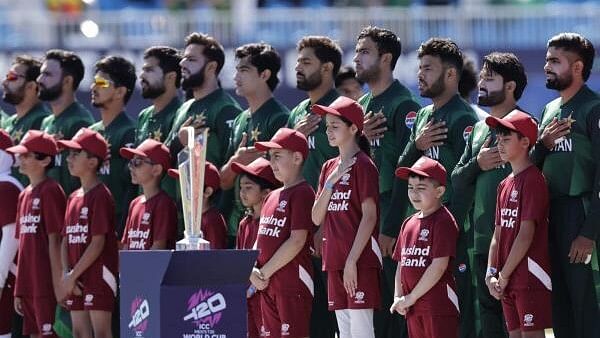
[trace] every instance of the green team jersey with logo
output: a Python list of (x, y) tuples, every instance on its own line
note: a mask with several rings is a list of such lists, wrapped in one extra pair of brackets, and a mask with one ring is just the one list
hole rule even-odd
[[(231, 158), (239, 146), (244, 132), (247, 134), (247, 146), (252, 146), (256, 142), (269, 141), (278, 130), (287, 124), (289, 113), (289, 109), (273, 97), (267, 101), (252, 114), (248, 109), (240, 113), (234, 121), (230, 137), (230, 141), (226, 155), (227, 159)], [(224, 191), (224, 195), (221, 201), (221, 209), (224, 215), (228, 215), (228, 227), (230, 236), (236, 236), (238, 225), (244, 213), (244, 208), (240, 201), (239, 194), (239, 179), (236, 180), (234, 188)]]
[[(177, 109), (181, 106), (182, 102), (178, 97), (174, 97), (160, 112), (156, 112), (154, 105), (148, 107), (144, 109), (139, 113), (137, 122), (135, 146), (137, 146), (147, 139), (152, 139), (164, 143), (168, 135), (171, 130)], [(177, 189), (176, 185), (177, 181), (165, 175), (161, 181), (161, 188), (172, 198), (176, 200)]]
[[(421, 108), (418, 112), (410, 137), (409, 141), (399, 159), (398, 166), (405, 167), (410, 167), (423, 155), (438, 161), (444, 166), (447, 172), (447, 182), (446, 191), (443, 197), (443, 202), (449, 206), (450, 211), (454, 213), (454, 209), (453, 190), (451, 182), (451, 175), (454, 168), (463, 154), (466, 143), (471, 134), (473, 127), (478, 120), (475, 113), (468, 103), (457, 94), (444, 105), (436, 109), (431, 105)], [(431, 147), (423, 152), (417, 149), (415, 141), (417, 134), (421, 132), (425, 125), (432, 119), (437, 122), (445, 121), (445, 126), (448, 130), (447, 137), (444, 141), (443, 145)], [(415, 212), (411, 205), (409, 206), (407, 216)], [(461, 226), (463, 226), (464, 219), (457, 218), (457, 223)]]
[[(495, 227), (495, 220), (497, 188), (501, 181), (507, 177), (512, 171), (510, 164), (508, 163), (487, 171), (481, 169), (477, 161), (477, 157), (486, 140), (490, 140), (489, 147), (497, 147), (497, 141), (496, 133), (483, 121), (479, 121), (475, 125), (471, 134), (467, 141), (465, 150), (452, 175), (452, 184), (456, 194), (461, 194), (457, 201), (464, 206), (455, 208), (457, 214), (462, 213), (464, 215), (454, 215), (459, 218), (466, 218), (468, 213), (472, 211), (474, 229), (474, 253), (487, 255)], [(523, 110), (517, 107), (516, 109)]]
[(413, 94), (397, 80), (394, 80), (390, 86), (383, 92), (375, 97), (370, 91), (358, 100), (366, 113), (383, 113), (386, 119), (387, 130), (384, 134), (383, 138), (371, 141), (371, 156), (379, 171), (379, 186), (381, 206), (381, 232), (391, 237), (397, 237), (403, 220), (404, 212), (400, 212), (398, 208), (408, 204), (407, 187), (406, 181), (396, 179), (395, 173), (397, 161), (408, 141), (412, 127), (416, 118), (416, 112), (421, 108)]
[[(92, 124), (94, 120), (90, 112), (79, 102), (75, 101), (62, 112), (58, 116), (51, 114), (44, 119), (41, 126), (42, 131), (52, 135), (58, 140), (69, 140), (75, 135), (77, 131), (83, 127), (87, 127)], [(55, 156), (55, 167), (48, 172), (48, 176), (59, 182), (64, 191), (67, 196), (79, 187), (80, 183), (78, 179), (70, 175), (66, 160), (69, 152), (65, 150)]]
[(165, 143), (170, 149), (176, 163), (177, 155), (183, 147), (178, 138), (178, 133), (183, 123), (190, 117), (197, 119), (205, 118), (206, 126), (210, 128), (207, 146), (206, 160), (221, 168), (227, 160), (226, 153), (229, 143), (229, 139), (233, 122), (242, 110), (237, 102), (228, 94), (223, 89), (219, 88), (208, 95), (198, 100), (191, 99), (182, 104), (176, 113), (172, 128), (167, 138)]
[[(329, 145), (329, 142), (326, 133), (325, 119), (323, 118), (319, 124), (318, 128), (311, 134), (307, 138), (309, 149), (309, 153), (307, 158), (304, 162), (303, 169), (303, 176), (308, 183), (316, 190), (318, 187), (319, 176), (323, 165), (326, 161), (339, 155), (338, 149)], [(310, 99), (306, 99), (291, 110), (289, 117), (287, 126), (293, 129), (299, 121), (308, 115), (314, 114), (311, 110), (311, 104)], [(314, 104), (328, 106), (340, 96), (335, 89), (331, 89)]]
[[(29, 110), (25, 115), (20, 118), (15, 114), (5, 119), (2, 124), (2, 128), (9, 134), (14, 144), (18, 144), (27, 131), (32, 130), (39, 130), (44, 118), (49, 115), (49, 112), (42, 103), (38, 103)], [(18, 171), (18, 167), (12, 167), (12, 175), (20, 181), (26, 187), (29, 183), (29, 179)]]
[(107, 127), (100, 121), (90, 126), (89, 128), (101, 134), (109, 144), (109, 158), (100, 167), (98, 176), (103, 183), (108, 187), (112, 194), (115, 201), (116, 228), (120, 238), (123, 231), (129, 205), (132, 199), (136, 197), (138, 191), (136, 186), (132, 184), (127, 160), (120, 155), (119, 151), (121, 147), (133, 147), (135, 140), (135, 122), (122, 111)]
[(563, 103), (561, 98), (557, 98), (546, 105), (542, 113), (541, 123), (539, 127), (540, 133), (554, 118), (563, 119), (571, 119), (571, 132), (549, 150), (540, 142), (536, 143), (532, 155), (533, 161), (543, 169), (543, 173), (548, 183), (551, 198), (563, 196), (581, 197), (585, 199), (587, 214), (579, 234), (596, 241), (599, 232), (600, 208), (600, 95), (584, 85), (569, 101)]

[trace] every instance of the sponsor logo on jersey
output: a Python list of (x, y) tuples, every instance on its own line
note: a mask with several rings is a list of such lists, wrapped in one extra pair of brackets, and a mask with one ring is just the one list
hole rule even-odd
[(19, 225), (20, 223), (19, 232), (21, 234), (36, 234), (37, 232), (38, 225), (37, 224), (41, 221), (41, 217), (40, 215), (36, 215), (26, 214), (28, 215), (21, 216), (19, 219)]
[(571, 138), (563, 137), (560, 138), (555, 141), (557, 141), (554, 146), (551, 150), (551, 152), (572, 152), (573, 150), (573, 143)]
[(145, 249), (148, 242), (149, 237), (150, 233), (150, 229), (143, 230), (135, 229), (130, 229), (127, 233), (128, 238), (129, 242), (128, 249)]
[(313, 150), (316, 149), (315, 135), (309, 135), (307, 138), (309, 150)]
[(517, 197), (518, 199), (518, 191), (516, 190), (512, 190), (509, 201), (512, 202), (518, 202)]
[(137, 297), (132, 301), (130, 311), (131, 319), (128, 325), (128, 328), (133, 330), (136, 337), (141, 337), (146, 330), (148, 326), (149, 319), (150, 313), (150, 308), (147, 299), (142, 299), (141, 297)]
[[(221, 321), (223, 314), (227, 307), (226, 299), (222, 293), (207, 289), (200, 289), (191, 295), (187, 301), (186, 314), (183, 318), (183, 322), (191, 322), (195, 327), (194, 333), (198, 334), (202, 334), (202, 338), (206, 334), (210, 335), (215, 333), (214, 330), (215, 326)], [(192, 335), (189, 337), (196, 337)], [(220, 337), (219, 335), (214, 337)]]
[[(262, 216), (260, 219), (260, 225), (258, 233), (260, 235), (274, 237), (280, 237), (281, 229), (284, 227), (287, 220), (287, 216), (281, 219), (273, 216)], [(274, 226), (276, 227), (269, 227)]]
[(335, 191), (330, 198), (330, 201), (327, 210), (330, 211), (348, 211), (349, 207), (349, 201), (352, 193), (352, 189), (345, 192), (341, 191)]
[(524, 326), (525, 326), (529, 327), (534, 326), (534, 321), (533, 323), (534, 318), (533, 314), (527, 313), (526, 315), (525, 313), (523, 320)]
[(428, 241), (429, 230), (427, 229), (422, 229), (420, 232), (420, 234), (418, 240), (421, 241)]
[(516, 219), (518, 216), (518, 207), (514, 209), (510, 208), (501, 208), (501, 227), (508, 228), (514, 228), (516, 223)]
[[(415, 244), (411, 247), (406, 247), (402, 248), (401, 253), (401, 258), (400, 265), (408, 267), (426, 267), (427, 263), (426, 258), (430, 255), (431, 246), (421, 247), (417, 247)], [(407, 256), (413, 256), (412, 258)]]
[(433, 146), (425, 150), (424, 154), (425, 156), (435, 160), (438, 160), (439, 162), (440, 156), (440, 147), (438, 146)]
[(464, 129), (463, 133), (463, 137), (465, 141), (467, 141), (471, 134), (473, 130), (473, 126), (468, 126)]
[(408, 112), (405, 119), (405, 124), (408, 129), (412, 130), (415, 122), (416, 121), (417, 113), (414, 111), (410, 111), (412, 112)]
[(70, 244), (86, 244), (88, 237), (88, 232), (89, 228), (88, 225), (82, 225), (78, 223), (74, 225), (67, 225), (65, 228), (65, 232), (67, 236), (68, 242)]

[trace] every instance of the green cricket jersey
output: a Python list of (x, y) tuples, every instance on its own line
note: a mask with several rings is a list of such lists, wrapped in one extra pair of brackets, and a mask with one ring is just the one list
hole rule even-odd
[[(278, 130), (287, 124), (289, 113), (289, 109), (273, 97), (267, 101), (252, 114), (248, 109), (239, 114), (233, 122), (228, 149), (225, 157), (227, 160), (232, 157), (239, 146), (244, 132), (247, 134), (247, 145), (251, 146), (256, 142), (269, 141)], [(228, 220), (229, 236), (236, 236), (238, 225), (244, 213), (244, 208), (240, 201), (239, 194), (239, 181), (237, 178), (234, 188), (224, 191), (224, 195), (221, 201), (221, 209), (224, 215), (229, 215)]]
[[(399, 159), (398, 166), (405, 167), (410, 167), (423, 155), (439, 161), (445, 168), (447, 172), (447, 182), (446, 191), (443, 197), (443, 202), (449, 206), (452, 213), (454, 208), (452, 196), (453, 191), (451, 181), (451, 175), (454, 168), (463, 154), (465, 148), (466, 142), (469, 138), (475, 124), (478, 120), (475, 113), (468, 103), (457, 94), (444, 105), (436, 109), (431, 105), (421, 108), (418, 112), (410, 137), (409, 141)], [(417, 135), (432, 118), (436, 121), (445, 121), (448, 130), (446, 139), (443, 145), (432, 147), (423, 152), (417, 149), (415, 141)], [(464, 219), (456, 219), (459, 225), (463, 225)], [(410, 205), (408, 214), (413, 214), (414, 210)], [(459, 195), (456, 199), (460, 199)]]
[(557, 98), (546, 105), (542, 113), (540, 132), (555, 118), (570, 118), (572, 122), (571, 127), (571, 133), (549, 150), (540, 142), (536, 143), (532, 155), (533, 161), (543, 169), (543, 173), (548, 183), (551, 198), (563, 196), (584, 197), (589, 204), (586, 206), (587, 214), (579, 234), (596, 241), (599, 232), (600, 204), (600, 95), (584, 85), (568, 102), (562, 102), (561, 98)]
[[(497, 188), (501, 181), (511, 173), (512, 169), (508, 163), (487, 171), (481, 169), (477, 161), (477, 157), (486, 139), (490, 139), (489, 147), (497, 147), (497, 140), (495, 131), (489, 128), (485, 121), (479, 121), (475, 125), (466, 145), (465, 151), (452, 174), (452, 183), (454, 191), (460, 194), (459, 202), (464, 206), (455, 208), (457, 214), (464, 213), (464, 215), (454, 215), (459, 218), (465, 218), (472, 209), (474, 225), (474, 249), (476, 254), (487, 255), (495, 227), (495, 220)], [(518, 107), (515, 109), (523, 110)]]
[[(75, 101), (62, 112), (58, 116), (51, 114), (44, 119), (41, 126), (42, 131), (52, 135), (58, 140), (68, 140), (72, 138), (80, 128), (86, 127), (95, 122), (90, 112), (79, 102)], [(56, 180), (61, 185), (67, 196), (79, 187), (80, 183), (78, 179), (70, 175), (66, 160), (69, 151), (63, 151), (55, 156), (55, 167), (49, 171), (48, 176)]]
[[(303, 176), (310, 185), (316, 190), (318, 187), (318, 182), (321, 170), (323, 165), (326, 161), (339, 155), (338, 149), (329, 145), (326, 133), (325, 119), (322, 119), (317, 130), (307, 137), (309, 148), (309, 153), (307, 158), (304, 162), (303, 169)], [(311, 110), (311, 104), (310, 99), (306, 99), (297, 105), (290, 113), (287, 126), (293, 129), (297, 123), (309, 114), (313, 114)], [(328, 106), (340, 96), (335, 89), (331, 89), (314, 104)]]
[(127, 165), (128, 161), (120, 155), (119, 151), (121, 147), (132, 147), (135, 141), (135, 122), (127, 116), (125, 112), (121, 112), (108, 126), (104, 126), (102, 121), (92, 124), (89, 128), (100, 133), (108, 142), (110, 158), (104, 162), (99, 171), (99, 177), (104, 184), (108, 187), (112, 194), (115, 201), (116, 227), (120, 239), (126, 219), (129, 205), (132, 199), (136, 197), (138, 191), (136, 186), (131, 183), (130, 173)]
[(397, 238), (405, 213), (402, 208), (408, 204), (407, 187), (407, 182), (396, 178), (395, 173), (397, 161), (409, 139), (411, 130), (420, 106), (413, 94), (396, 79), (386, 90), (377, 96), (373, 96), (371, 91), (358, 100), (366, 113), (383, 113), (386, 119), (386, 131), (383, 138), (371, 141), (371, 156), (379, 171), (379, 183), (381, 215), (381, 233)]
[[(42, 103), (39, 103), (34, 106), (23, 116), (19, 118), (14, 114), (5, 119), (2, 124), (2, 128), (9, 134), (14, 144), (18, 144), (27, 131), (32, 130), (39, 130), (44, 118), (49, 115), (49, 112)], [(26, 187), (29, 183), (29, 179), (18, 171), (18, 167), (12, 167), (12, 175), (20, 181)]]
[(4, 125), (4, 121), (9, 117), (1, 108), (0, 111), (0, 126), (3, 126)]
[(182, 124), (190, 117), (198, 118), (206, 118), (206, 126), (210, 128), (207, 147), (206, 159), (219, 168), (223, 166), (227, 161), (226, 154), (228, 147), (231, 130), (234, 120), (242, 110), (237, 102), (228, 94), (220, 88), (205, 97), (198, 100), (191, 99), (182, 104), (176, 113), (171, 131), (167, 137), (165, 143), (170, 149), (172, 155), (176, 163), (177, 154), (183, 147), (179, 141), (178, 134)]
[[(135, 145), (137, 146), (147, 139), (151, 138), (157, 141), (164, 143), (166, 138), (171, 130), (177, 109), (181, 106), (182, 102), (178, 97), (174, 97), (167, 106), (159, 112), (155, 111), (154, 105), (148, 107), (144, 109), (139, 113), (137, 121), (136, 138)], [(170, 177), (165, 175), (161, 181), (161, 187), (169, 196), (175, 200), (177, 200), (177, 186), (178, 182)], [(172, 156), (177, 154), (171, 154)]]

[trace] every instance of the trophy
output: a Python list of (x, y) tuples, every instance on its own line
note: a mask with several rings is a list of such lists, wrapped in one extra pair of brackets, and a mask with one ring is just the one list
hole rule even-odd
[(176, 243), (176, 250), (209, 250), (209, 242), (204, 239), (201, 229), (202, 208), (203, 204), (204, 179), (206, 160), (206, 146), (208, 138), (208, 129), (205, 128), (196, 135), (194, 128), (190, 127), (185, 127), (183, 131), (187, 134), (187, 144), (182, 151), (178, 152), (178, 159), (179, 179), (182, 202), (184, 221), (184, 238)]

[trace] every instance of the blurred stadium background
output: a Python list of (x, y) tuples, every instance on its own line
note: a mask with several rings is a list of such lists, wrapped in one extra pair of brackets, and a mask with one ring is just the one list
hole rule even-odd
[[(230, 90), (233, 85), (233, 49), (246, 42), (264, 41), (275, 45), (282, 56), (283, 64), (280, 76), (283, 80), (275, 94), (291, 108), (306, 94), (295, 89), (295, 44), (302, 36), (310, 34), (327, 35), (339, 41), (343, 47), (345, 64), (351, 65), (356, 35), (364, 25), (373, 24), (392, 29), (402, 38), (403, 54), (396, 69), (396, 77), (411, 87), (415, 88), (417, 60), (415, 51), (421, 42), (433, 36), (449, 37), (456, 41), (478, 64), (482, 56), (493, 50), (511, 51), (518, 55), (525, 65), (530, 82), (521, 101), (522, 107), (537, 116), (545, 103), (557, 94), (544, 88), (543, 68), (546, 42), (553, 34), (565, 31), (574, 31), (584, 34), (599, 46), (600, 36), (600, 1), (551, 0), (46, 0), (0, 0), (0, 73), (7, 70), (14, 55), (25, 52), (40, 57), (43, 51), (52, 48), (63, 48), (77, 51), (82, 57), (88, 70), (81, 88), (81, 102), (86, 104), (94, 62), (106, 54), (120, 54), (133, 60), (139, 71), (142, 61), (141, 55), (144, 49), (153, 45), (163, 44), (181, 48), (185, 36), (192, 31), (202, 31), (217, 37), (227, 50), (227, 63), (221, 75), (222, 86)], [(134, 94), (127, 111), (134, 116), (149, 102)], [(600, 90), (600, 79), (592, 75), (590, 82), (592, 88)], [(9, 113), (13, 110), (4, 106)]]

